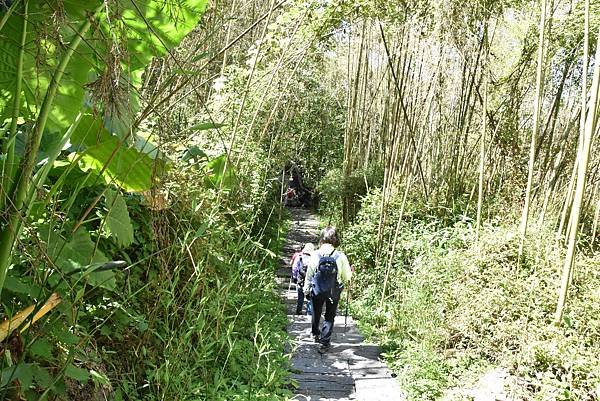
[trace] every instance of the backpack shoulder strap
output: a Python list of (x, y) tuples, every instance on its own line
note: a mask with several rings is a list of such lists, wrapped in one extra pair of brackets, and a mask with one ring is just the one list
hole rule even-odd
[(340, 254), (335, 248), (334, 249), (329, 256), (330, 257), (332, 257), (336, 262), (340, 255)]

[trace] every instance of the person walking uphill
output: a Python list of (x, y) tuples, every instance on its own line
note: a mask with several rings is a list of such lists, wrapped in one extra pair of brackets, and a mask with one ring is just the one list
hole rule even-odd
[[(314, 245), (311, 243), (306, 243), (301, 252), (296, 255), (292, 262), (292, 280), (296, 283), (297, 289), (297, 299), (296, 314), (298, 315), (302, 314), (305, 296), (303, 290), (308, 264), (311, 257), (311, 253), (314, 252)], [(307, 314), (311, 314), (310, 300), (307, 306)]]
[[(319, 248), (310, 258), (304, 285), (304, 294), (312, 298), (312, 333), (316, 342), (320, 343), (319, 352), (323, 353), (328, 350), (331, 344), (331, 338), (338, 305), (344, 285), (350, 281), (352, 274), (349, 262), (346, 255), (336, 249), (339, 244), (339, 240), (335, 227), (328, 226), (321, 232)], [(325, 306), (325, 317), (321, 328), (319, 327), (323, 306)]]

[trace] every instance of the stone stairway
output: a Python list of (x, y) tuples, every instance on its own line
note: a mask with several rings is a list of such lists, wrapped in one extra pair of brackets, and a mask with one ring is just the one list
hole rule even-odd
[(305, 401), (343, 401), (347, 400), (370, 401), (406, 401), (396, 380), (384, 362), (380, 361), (380, 350), (378, 346), (365, 342), (354, 321), (350, 316), (345, 318), (343, 309), (339, 309), (335, 322), (331, 349), (322, 355), (317, 352), (318, 345), (313, 342), (310, 329), (310, 316), (294, 315), (297, 294), (295, 285), (290, 282), (291, 269), (289, 265), (294, 245), (302, 245), (307, 242), (318, 243), (318, 219), (305, 209), (291, 208), (292, 220), (281, 260), (282, 266), (278, 271), (277, 279), (282, 299), (286, 304), (289, 322), (287, 330), (291, 337), (290, 350), (292, 354), (292, 378), (298, 383), (292, 400)]

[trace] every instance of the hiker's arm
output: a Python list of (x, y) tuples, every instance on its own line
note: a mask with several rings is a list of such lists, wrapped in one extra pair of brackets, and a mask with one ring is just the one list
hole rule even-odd
[(351, 280), (352, 272), (349, 262), (345, 254), (342, 254), (340, 257), (341, 266), (340, 271), (340, 281), (345, 284), (349, 282)]

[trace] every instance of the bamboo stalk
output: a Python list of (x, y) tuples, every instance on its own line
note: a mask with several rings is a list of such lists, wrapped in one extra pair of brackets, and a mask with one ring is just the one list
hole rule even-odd
[[(587, 169), (589, 157), (593, 136), (596, 132), (598, 116), (598, 99), (600, 87), (600, 66), (597, 62), (594, 68), (594, 75), (592, 85), (590, 92), (589, 111), (586, 118), (585, 130), (582, 132), (581, 145), (581, 152), (579, 155), (579, 166), (578, 170), (577, 181), (571, 214), (572, 226), (569, 234), (567, 251), (564, 262), (559, 297), (554, 318), (554, 323), (559, 325), (562, 320), (572, 274), (575, 257), (578, 229), (583, 201), (586, 187)], [(589, 21), (589, 0), (586, 0), (586, 21)], [(600, 46), (597, 45), (595, 59), (600, 60)]]
[[(0, 210), (4, 210), (7, 201), (7, 197), (12, 193), (12, 189), (14, 185), (14, 161), (15, 145), (17, 134), (18, 124), (18, 120), (20, 113), (20, 108), (23, 77), (23, 69), (26, 39), (27, 39), (28, 19), (28, 0), (24, 0), (23, 26), (22, 28), (19, 52), (17, 60), (17, 73), (13, 103), (12, 118), (10, 127), (9, 136), (3, 145), (2, 150), (5, 156), (2, 173), (1, 186), (2, 190), (0, 194)], [(7, 11), (6, 15), (11, 14)]]
[(568, 226), (567, 217), (569, 213), (572, 202), (573, 192), (574, 191), (578, 165), (578, 160), (574, 160), (573, 167), (571, 173), (567, 190), (565, 195), (565, 199), (562, 210), (558, 228), (557, 233), (560, 237), (562, 235), (565, 228), (565, 222)]
[(40, 144), (42, 135), (64, 72), (72, 56), (91, 26), (92, 20), (96, 18), (104, 6), (104, 2), (96, 8), (91, 17), (87, 18), (74, 35), (63, 57), (60, 61), (53, 76), (41, 106), (40, 111), (32, 132), (27, 142), (26, 151), (20, 167), (20, 179), (13, 185), (14, 189), (9, 192), (10, 199), (5, 210), (7, 223), (0, 232), (0, 295), (3, 288), (6, 274), (12, 258), (12, 252), (15, 240), (24, 200), (29, 188), (30, 180)]
[(283, 51), (276, 65), (269, 74), (269, 80), (265, 86), (263, 93), (255, 109), (249, 125), (247, 128), (241, 148), (240, 155), (236, 161), (236, 166), (238, 166), (247, 145), (247, 142), (254, 127), (257, 118), (265, 101), (274, 81), (275, 77), (278, 76), (282, 68), (286, 56), (291, 46), (292, 41), (291, 39), (295, 36), (306, 16), (304, 14), (301, 19), (295, 27), (291, 35), (290, 40)]
[(383, 308), (387, 287), (389, 280), (389, 276), (397, 244), (397, 241), (408, 195), (408, 193), (412, 183), (412, 175), (408, 177), (408, 179), (403, 196), (403, 198), (399, 215), (394, 232), (394, 234), (389, 251), (386, 265), (385, 270), (384, 280), (380, 302), (380, 308)]
[(476, 242), (478, 242), (479, 238), (481, 223), (481, 216), (483, 197), (484, 176), (485, 162), (485, 148), (486, 134), (487, 112), (487, 77), (484, 82), (483, 110), (482, 117), (482, 127), (481, 138), (480, 157), (478, 191), (477, 216), (476, 219)]
[(595, 212), (592, 231), (590, 242), (590, 246), (594, 244), (597, 233), (598, 224), (600, 217), (600, 200), (598, 200), (596, 204)]
[(382, 24), (380, 21), (379, 26), (381, 35), (388, 61), (390, 64), (390, 71), (395, 85), (399, 95), (398, 97), (408, 131), (409, 135), (410, 143), (417, 158), (417, 166), (422, 185), (425, 198), (429, 197), (427, 186), (424, 175), (423, 170), (416, 146), (413, 123), (411, 122), (405, 105), (401, 93), (402, 93), (396, 72), (391, 63), (392, 62), (388, 46)]
[(526, 236), (531, 198), (535, 161), (536, 138), (539, 130), (539, 123), (542, 99), (542, 87), (544, 71), (544, 58), (545, 36), (546, 14), (546, 0), (541, 0), (541, 11), (539, 29), (539, 39), (536, 78), (536, 86), (534, 102), (533, 127), (531, 136), (530, 153), (528, 168), (528, 175), (527, 184), (525, 192), (525, 199), (519, 232), (520, 232), (520, 239), (518, 251), (518, 259), (520, 262), (523, 251), (524, 243)]
[[(229, 166), (230, 160), (233, 154), (233, 150), (235, 143), (237, 131), (248, 96), (250, 92), (250, 86), (258, 63), (262, 48), (263, 43), (272, 14), (274, 10), (275, 0), (272, 0), (270, 10), (261, 34), (261, 39), (257, 48), (256, 58), (252, 64), (250, 72), (247, 80), (246, 85), (234, 124), (231, 137), (228, 154), (231, 155), (225, 159), (223, 170), (225, 172)], [(224, 58), (223, 62), (222, 75), (225, 67), (226, 59), (226, 53), (224, 53)], [(225, 180), (221, 180), (221, 189), (222, 187)], [(230, 23), (227, 35), (229, 41), (229, 33)], [(233, 4), (235, 5), (235, 0)]]
[[(225, 43), (229, 43), (231, 34), (232, 23), (231, 21), (234, 17), (236, 11), (235, 8), (236, 4), (236, 0), (233, 0), (233, 1), (231, 5), (231, 11), (229, 16), (229, 20), (227, 23), (226, 35), (225, 39)], [(221, 68), (221, 76), (225, 75), (224, 74), (224, 71), (227, 65), (227, 50), (226, 48), (223, 52), (223, 58)]]

